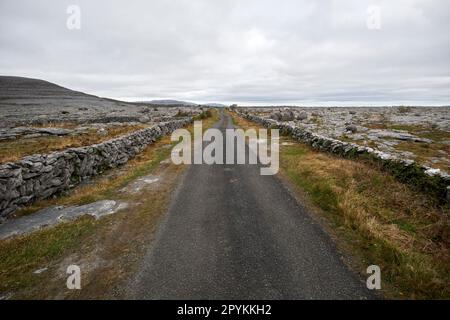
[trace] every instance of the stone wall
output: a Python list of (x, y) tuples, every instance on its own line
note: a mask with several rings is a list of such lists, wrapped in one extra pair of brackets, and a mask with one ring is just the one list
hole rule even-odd
[(357, 157), (366, 158), (375, 161), (394, 175), (398, 180), (411, 185), (421, 190), (431, 194), (444, 201), (450, 202), (450, 176), (438, 169), (422, 166), (411, 160), (401, 159), (394, 155), (388, 154), (372, 148), (358, 145), (354, 143), (346, 142), (320, 135), (296, 125), (292, 122), (283, 122), (254, 115), (238, 110), (234, 110), (237, 114), (244, 118), (258, 123), (267, 128), (278, 128), (282, 133), (290, 135), (295, 139), (307, 144), (316, 149), (344, 157), (350, 158)]
[(36, 200), (47, 198), (62, 191), (72, 188), (82, 181), (99, 174), (105, 170), (125, 163), (131, 158), (142, 151), (148, 145), (152, 143), (158, 138), (193, 121), (191, 117), (186, 119), (166, 122), (117, 138), (101, 143), (84, 147), (74, 148), (43, 155), (38, 154), (25, 157), (18, 161), (0, 165), (0, 220), (4, 219), (18, 208), (31, 203)]

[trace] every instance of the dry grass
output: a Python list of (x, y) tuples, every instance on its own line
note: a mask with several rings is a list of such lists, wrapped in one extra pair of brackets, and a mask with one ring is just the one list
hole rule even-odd
[[(121, 297), (121, 284), (135, 273), (137, 265), (151, 240), (161, 217), (164, 213), (172, 191), (175, 187), (184, 167), (160, 163), (170, 155), (171, 147), (170, 137), (166, 136), (148, 147), (140, 154), (119, 169), (112, 170), (108, 176), (96, 178), (91, 184), (78, 187), (65, 196), (55, 199), (41, 201), (23, 210), (20, 214), (28, 214), (50, 205), (75, 205), (105, 199), (121, 199), (132, 205), (128, 208), (110, 216), (97, 220), (90, 217), (82, 217), (75, 221), (37, 232), (27, 236), (0, 241), (0, 295), (11, 294), (13, 298), (25, 299), (32, 298), (52, 299), (57, 298), (84, 299)], [(161, 177), (158, 187), (146, 190), (136, 194), (124, 193), (120, 190), (133, 180), (151, 173)], [(82, 290), (67, 290), (65, 286), (66, 276), (66, 267), (71, 264), (78, 264), (82, 271)], [(204, 120), (203, 125), (205, 129), (217, 121), (217, 111), (211, 118)], [(40, 274), (33, 274), (35, 270), (46, 266), (48, 270)], [(192, 131), (192, 126), (187, 128)]]
[[(417, 125), (397, 124), (385, 122), (387, 123), (370, 123), (363, 125), (372, 129), (399, 130), (403, 130), (419, 137), (432, 140), (432, 142), (428, 143), (408, 141), (403, 141), (394, 146), (395, 149), (399, 151), (406, 151), (414, 153), (415, 156), (414, 160), (421, 164), (425, 164), (435, 168), (443, 170), (445, 172), (449, 172), (450, 162), (443, 159), (443, 157), (448, 157), (450, 154), (450, 148), (446, 141), (450, 141), (450, 132), (445, 131), (435, 128), (431, 125)], [(358, 144), (377, 148), (377, 144), (371, 141), (354, 140), (343, 134), (339, 139), (343, 141), (353, 142)], [(431, 158), (440, 158), (442, 161), (435, 163), (431, 163)], [(387, 138), (388, 141), (391, 138)]]
[[(398, 150), (413, 152), (416, 156), (414, 159), (419, 163), (431, 165), (433, 168), (437, 168), (442, 170), (445, 172), (449, 172), (450, 165), (449, 161), (442, 160), (436, 163), (431, 163), (430, 160), (432, 158), (441, 158), (446, 155), (448, 157), (450, 154), (450, 146), (446, 144), (442, 143), (429, 143), (431, 144), (406, 141), (398, 144), (394, 147)], [(440, 152), (446, 152), (444, 154)]]
[(104, 176), (99, 177), (89, 184), (79, 186), (73, 190), (66, 196), (53, 199), (47, 199), (36, 202), (15, 212), (14, 217), (17, 217), (33, 213), (43, 208), (54, 205), (79, 205), (101, 200), (114, 198), (120, 196), (119, 190), (132, 180), (149, 173), (158, 166), (161, 161), (169, 156), (171, 149), (163, 147), (171, 144), (170, 137), (165, 137), (151, 145), (143, 152), (139, 154), (134, 158), (127, 162), (123, 167), (108, 173)]
[[(50, 136), (34, 138), (21, 138), (14, 140), (0, 141), (0, 163), (15, 161), (25, 156), (40, 153), (48, 153), (74, 147), (80, 147), (103, 142), (147, 127), (146, 125), (137, 124), (135, 125), (127, 125), (108, 128), (108, 133), (104, 136), (96, 134), (96, 130), (91, 130), (87, 133), (74, 136)], [(64, 125), (60, 124), (60, 127), (67, 128), (68, 125)]]
[[(153, 172), (159, 164), (170, 152), (170, 148), (162, 148), (170, 142), (167, 136), (145, 150), (142, 154), (130, 161), (119, 171), (115, 172), (114, 179), (104, 177), (97, 179), (94, 183), (76, 188), (70, 195), (60, 198), (40, 201), (18, 212), (17, 216), (28, 214), (51, 205), (77, 205), (105, 199), (121, 199), (134, 204), (141, 202), (141, 204), (109, 217), (96, 221), (89, 217), (82, 217), (76, 221), (45, 230), (20, 238), (15, 238), (10, 240), (0, 241), (0, 292), (13, 292), (15, 298), (48, 298), (57, 296), (63, 289), (65, 274), (59, 269), (61, 264), (65, 264), (64, 259), (72, 255), (72, 260), (83, 265), (94, 263), (89, 255), (94, 251), (98, 251), (101, 242), (103, 254), (120, 251), (125, 245), (120, 232), (123, 227), (129, 230), (139, 230), (150, 236), (155, 224), (155, 219), (161, 215), (169, 191), (148, 192), (144, 195), (140, 194), (141, 200), (124, 194), (118, 191), (129, 182), (138, 177)], [(91, 272), (83, 273), (83, 284), (92, 283), (88, 286), (90, 295), (101, 295), (100, 286), (105, 290), (104, 280), (96, 285)], [(135, 245), (140, 235), (128, 232), (128, 246)], [(116, 276), (111, 270), (102, 275), (96, 272), (96, 276), (102, 278), (107, 277), (112, 283)], [(50, 270), (41, 275), (35, 275), (32, 271), (46, 266)], [(100, 269), (122, 268), (122, 265), (112, 266), (105, 262)], [(88, 294), (83, 289), (81, 293), (68, 292), (63, 293), (77, 296)], [(115, 239), (106, 246), (106, 240), (111, 237)], [(114, 259), (121, 258), (119, 253)]]
[[(32, 234), (26, 237), (0, 242), (0, 292), (14, 293), (14, 298), (23, 299), (83, 298), (84, 299), (112, 297), (125, 279), (133, 274), (136, 264), (145, 252), (145, 248), (152, 238), (157, 225), (166, 208), (171, 191), (175, 186), (180, 173), (184, 167), (171, 165), (168, 167), (154, 172), (162, 177), (163, 181), (156, 188), (147, 190), (135, 195), (128, 195), (126, 201), (130, 203), (130, 207), (114, 215), (95, 220), (91, 217), (82, 217), (74, 222), (64, 224)], [(72, 264), (79, 265), (82, 271), (82, 290), (73, 291), (65, 289), (66, 267)], [(34, 274), (33, 271), (45, 267), (49, 269), (41, 274)]]
[[(286, 177), (305, 194), (331, 224), (340, 242), (359, 258), (362, 266), (377, 264), (382, 268), (383, 292), (387, 297), (424, 298), (450, 298), (450, 269), (449, 250), (450, 244), (449, 207), (438, 207), (434, 201), (425, 195), (412, 191), (409, 187), (396, 181), (393, 177), (364, 162), (338, 158), (312, 149), (287, 137), (283, 137), (281, 141), (291, 141), (293, 145), (281, 146), (280, 155), (281, 174)], [(243, 128), (257, 125), (241, 119), (235, 120)], [(361, 274), (366, 271), (361, 267)]]
[[(117, 192), (131, 181), (139, 177), (147, 174), (156, 168), (162, 160), (166, 159), (170, 154), (171, 150), (170, 146), (174, 144), (170, 140), (170, 136), (165, 136), (154, 143), (150, 145), (142, 152), (129, 161), (122, 167), (97, 178), (93, 180), (93, 183), (79, 186), (73, 190), (66, 196), (53, 199), (42, 200), (34, 203), (15, 212), (14, 216), (20, 216), (27, 215), (43, 208), (53, 205), (67, 205), (84, 204), (100, 200), (120, 197), (121, 193)], [(203, 120), (203, 129), (210, 127), (217, 121), (218, 117), (216, 110), (209, 119)], [(193, 127), (191, 124), (187, 129), (193, 132)]]

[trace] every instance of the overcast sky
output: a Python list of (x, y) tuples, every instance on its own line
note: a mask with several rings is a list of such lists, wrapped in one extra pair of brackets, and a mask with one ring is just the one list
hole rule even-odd
[[(450, 0), (375, 0), (331, 1), (198, 0), (104, 1), (0, 0), (0, 74), (40, 78), (74, 89), (102, 96), (131, 100), (164, 99), (172, 98), (200, 102), (219, 102), (249, 104), (357, 105), (416, 104), (450, 105)], [(69, 5), (77, 5), (80, 10), (80, 29), (68, 29), (67, 21), (73, 28), (76, 15), (66, 13)]]

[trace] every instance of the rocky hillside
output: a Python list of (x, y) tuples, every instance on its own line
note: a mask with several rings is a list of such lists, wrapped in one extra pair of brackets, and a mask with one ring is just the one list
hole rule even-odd
[(146, 122), (153, 120), (156, 122), (175, 115), (180, 111), (176, 108), (168, 109), (170, 107), (149, 105), (142, 103), (137, 104), (104, 98), (68, 89), (47, 81), (36, 79), (8, 76), (0, 76), (0, 128), (7, 128), (21, 125), (38, 124), (45, 124), (51, 122), (76, 122), (81, 123), (104, 122), (131, 122), (135, 121)]
[(102, 98), (92, 95), (68, 89), (53, 83), (44, 80), (20, 77), (8, 76), (0, 76), (0, 107), (15, 105), (25, 105), (29, 107), (44, 105), (67, 106), (72, 106), (81, 107), (92, 104), (97, 105), (130, 105), (127, 103), (109, 99)]

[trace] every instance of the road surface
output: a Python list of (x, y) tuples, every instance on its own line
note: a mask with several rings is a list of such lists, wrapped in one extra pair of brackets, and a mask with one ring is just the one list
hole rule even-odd
[[(275, 176), (261, 176), (258, 165), (202, 165), (190, 165), (181, 185), (175, 192), (168, 212), (157, 233), (155, 240), (146, 256), (138, 274), (131, 285), (130, 298), (149, 299), (365, 299), (373, 297), (359, 277), (345, 266), (331, 240), (295, 200)], [(222, 130), (234, 127), (228, 114), (221, 114), (221, 120), (215, 125)]]

